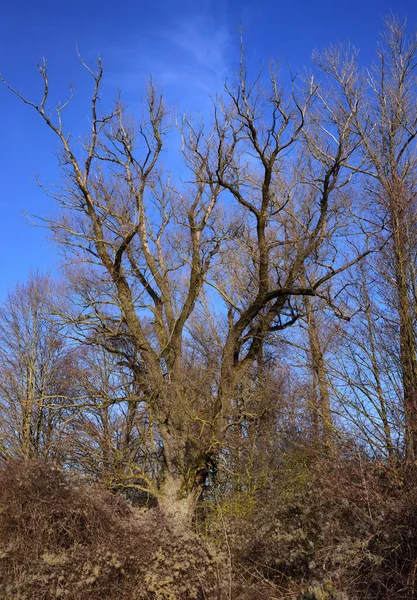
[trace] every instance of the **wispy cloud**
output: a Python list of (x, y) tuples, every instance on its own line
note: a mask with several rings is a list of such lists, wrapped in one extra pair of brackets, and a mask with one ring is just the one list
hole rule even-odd
[(195, 82), (205, 89), (222, 84), (230, 67), (231, 57), (231, 38), (230, 31), (225, 27), (201, 16), (190, 20), (179, 22), (176, 28), (166, 34), (166, 38), (172, 42), (178, 49), (182, 64), (178, 64), (179, 74), (184, 70), (191, 71)]
[(110, 84), (121, 88), (129, 94), (134, 93), (142, 87), (144, 81), (152, 74), (158, 84), (162, 85), (166, 96), (172, 102), (187, 110), (210, 102), (210, 97), (221, 91), (224, 81), (233, 65), (234, 51), (237, 47), (237, 40), (231, 29), (220, 20), (211, 16), (206, 7), (199, 14), (175, 16), (162, 22), (158, 23), (158, 27), (148, 27), (138, 32), (138, 38), (129, 40), (116, 48), (109, 48), (108, 52), (112, 65), (111, 69), (107, 73)]

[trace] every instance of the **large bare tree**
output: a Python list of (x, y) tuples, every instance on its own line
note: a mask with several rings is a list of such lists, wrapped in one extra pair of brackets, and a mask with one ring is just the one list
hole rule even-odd
[[(129, 483), (153, 494), (169, 520), (182, 526), (190, 522), (210, 468), (215, 461), (228, 429), (248, 417), (244, 383), (256, 360), (260, 365), (264, 342), (270, 334), (293, 325), (299, 317), (299, 298), (316, 295), (341, 317), (330, 282), (369, 251), (369, 246), (359, 253), (340, 249), (351, 212), (346, 164), (357, 147), (358, 137), (351, 127), (353, 109), (332, 114), (313, 80), (298, 88), (296, 79), (286, 91), (272, 70), (266, 84), (248, 79), (243, 58), (238, 76), (214, 105), (211, 125), (183, 117), (181, 128), (184, 170), (170, 177), (161, 164), (168, 115), (161, 97), (153, 85), (149, 85), (144, 120), (136, 125), (120, 101), (111, 113), (101, 115), (99, 107), (103, 69), (100, 61), (96, 71), (84, 64), (94, 81), (89, 131), (80, 148), (63, 126), (64, 104), (51, 111), (48, 107), (49, 82), (45, 62), (39, 68), (45, 86), (39, 103), (32, 102), (6, 84), (25, 103), (33, 107), (60, 143), (65, 184), (52, 194), (62, 209), (62, 218), (48, 223), (67, 255), (68, 272), (80, 311), (66, 314), (77, 330), (118, 357), (135, 377), (135, 401), (145, 407), (163, 457), (161, 469), (155, 477), (137, 467)], [(220, 323), (215, 336), (218, 352), (209, 364), (192, 360), (187, 329), (195, 307), (209, 323)]]

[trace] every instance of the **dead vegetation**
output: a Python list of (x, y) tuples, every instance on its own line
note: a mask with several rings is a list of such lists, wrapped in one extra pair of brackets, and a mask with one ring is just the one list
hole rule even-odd
[(71, 600), (243, 599), (356, 600), (414, 600), (417, 554), (417, 486), (415, 480), (396, 470), (387, 471), (377, 464), (367, 464), (365, 472), (355, 459), (340, 461), (326, 459), (309, 466), (308, 476), (295, 489), (275, 483), (254, 496), (231, 494), (215, 505), (202, 504), (199, 524), (201, 536), (190, 533), (180, 535), (169, 528), (158, 510), (137, 508), (121, 498), (75, 479), (67, 473), (38, 462), (10, 462), (0, 473), (0, 597), (6, 600), (46, 600), (60, 598)]
[(157, 510), (142, 511), (133, 508), (123, 499), (74, 479), (68, 474), (39, 462), (17, 462), (9, 462), (0, 475), (0, 597), (5, 600), (45, 600), (60, 598), (71, 600), (120, 600), (210, 598), (220, 597), (221, 563), (207, 546), (191, 534), (179, 536), (170, 530)]

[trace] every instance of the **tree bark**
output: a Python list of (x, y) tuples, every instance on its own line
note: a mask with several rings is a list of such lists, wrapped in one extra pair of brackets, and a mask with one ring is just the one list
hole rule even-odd
[(409, 464), (414, 464), (417, 457), (417, 347), (413, 321), (413, 310), (410, 297), (409, 281), (410, 277), (406, 221), (405, 200), (400, 190), (394, 189), (390, 197), (390, 213), (393, 236), (394, 258), (400, 333), (399, 339), (403, 389), (405, 424), (405, 436), (406, 458)]
[(331, 446), (332, 434), (332, 420), (330, 402), (330, 397), (326, 374), (326, 369), (324, 355), (320, 338), (316, 316), (312, 308), (310, 298), (306, 296), (304, 300), (306, 313), (308, 334), (311, 358), (311, 368), (313, 373), (315, 401), (313, 408), (314, 413), (313, 418), (316, 423), (316, 434), (319, 438), (317, 442), (321, 441), (327, 449)]

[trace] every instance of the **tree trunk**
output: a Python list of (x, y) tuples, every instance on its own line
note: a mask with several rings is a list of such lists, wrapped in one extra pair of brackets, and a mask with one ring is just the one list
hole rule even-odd
[(26, 399), (22, 401), (22, 413), (21, 436), (21, 446), (24, 459), (28, 459), (32, 457), (33, 451), (32, 426), (33, 411), (35, 402), (36, 387), (34, 374), (31, 367), (27, 367), (26, 372), (26, 392), (25, 390)]
[(330, 405), (330, 397), (327, 380), (324, 355), (319, 335), (317, 320), (311, 305), (311, 299), (306, 296), (304, 301), (305, 305), (307, 321), (308, 334), (311, 356), (311, 367), (313, 375), (316, 399), (314, 403), (313, 410), (316, 414), (312, 417), (315, 424), (316, 435), (321, 436), (321, 440), (315, 440), (323, 442), (324, 446), (329, 448), (331, 446), (332, 434), (332, 421)]
[(406, 456), (408, 464), (414, 464), (417, 458), (417, 363), (416, 356), (417, 348), (413, 320), (413, 311), (410, 298), (409, 279), (409, 258), (406, 222), (406, 202), (400, 190), (393, 190), (390, 199), (391, 220), (393, 232), (394, 254), (400, 333), (400, 354), (403, 388), (405, 423), (405, 436)]
[(208, 469), (203, 457), (199, 461), (190, 447), (190, 443), (187, 437), (180, 428), (165, 424), (160, 429), (163, 446), (164, 468), (164, 478), (159, 488), (157, 500), (159, 508), (169, 524), (178, 531), (183, 531), (191, 527), (198, 501), (202, 491), (204, 483), (208, 473)]
[(164, 481), (160, 488), (158, 496), (158, 505), (168, 524), (174, 529), (179, 532), (186, 531), (192, 526), (192, 522), (196, 511), (197, 503), (201, 493), (201, 487), (193, 487), (190, 491), (186, 487), (184, 478), (170, 474), (166, 474)]

